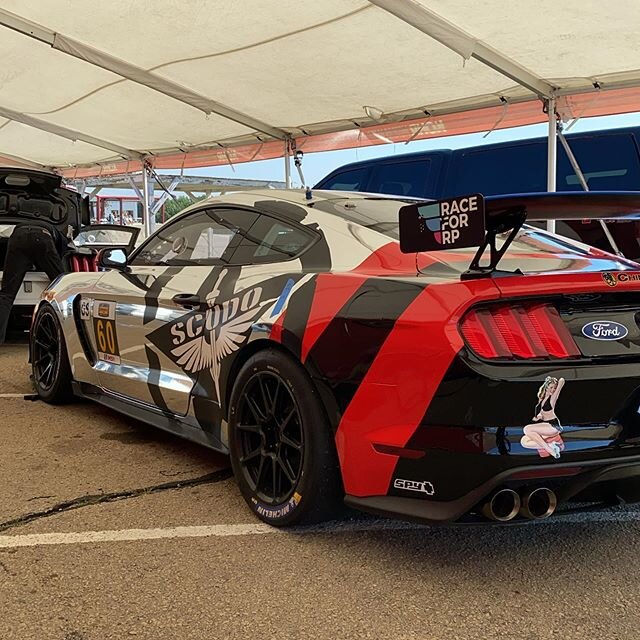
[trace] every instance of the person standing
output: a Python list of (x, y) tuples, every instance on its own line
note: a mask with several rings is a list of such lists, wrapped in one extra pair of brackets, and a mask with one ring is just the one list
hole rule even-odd
[(52, 281), (64, 272), (62, 257), (67, 250), (68, 242), (64, 235), (54, 226), (42, 221), (29, 221), (18, 224), (9, 238), (3, 271), (2, 284), (0, 291), (0, 344), (4, 343), (10, 315), (16, 296), (27, 272), (34, 266), (36, 270), (45, 272)]

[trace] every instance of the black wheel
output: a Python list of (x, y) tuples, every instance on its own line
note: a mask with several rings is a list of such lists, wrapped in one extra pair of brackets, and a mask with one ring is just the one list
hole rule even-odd
[(73, 396), (71, 384), (72, 380), (72, 375), (63, 334), (59, 322), (53, 309), (49, 305), (44, 305), (39, 309), (31, 330), (30, 340), (32, 371), (34, 387), (40, 398), (51, 404), (60, 404), (70, 401)]
[(343, 497), (343, 492), (333, 437), (315, 387), (304, 368), (278, 349), (265, 349), (252, 356), (239, 372), (234, 384), (230, 404), (229, 436), (231, 461), (235, 477), (242, 494), (252, 511), (263, 521), (276, 526), (282, 526), (326, 520), (338, 513)]

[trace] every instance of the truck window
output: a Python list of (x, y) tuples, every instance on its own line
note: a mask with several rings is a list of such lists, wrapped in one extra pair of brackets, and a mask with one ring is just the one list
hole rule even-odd
[[(503, 146), (469, 149), (454, 155), (454, 175), (452, 192), (446, 196), (477, 192), (489, 195), (547, 191), (546, 164), (546, 141), (536, 141)], [(569, 137), (568, 141), (591, 190), (640, 190), (640, 160), (633, 136), (629, 134), (607, 135)], [(562, 146), (558, 142), (557, 191), (581, 191), (582, 187)]]
[(466, 193), (479, 193), (490, 195), (546, 191), (546, 143), (535, 142), (507, 146), (470, 149), (454, 155), (455, 169), (455, 176), (452, 193), (446, 195), (458, 195)]
[(367, 190), (373, 192), (393, 195), (422, 197), (426, 195), (427, 182), (432, 161), (424, 159), (419, 161), (401, 162), (396, 163), (392, 162), (382, 164), (374, 168), (373, 176)]
[[(569, 145), (586, 179), (590, 190), (640, 190), (640, 160), (632, 134), (622, 134), (616, 135), (608, 134), (575, 138), (568, 138)], [(558, 190), (578, 191), (582, 189), (579, 179), (575, 174), (563, 150), (559, 148), (558, 178), (557, 185)]]
[(321, 182), (318, 188), (324, 189), (348, 191), (363, 191), (366, 187), (366, 183), (369, 171), (368, 166), (363, 168), (355, 169), (337, 173), (325, 180)]

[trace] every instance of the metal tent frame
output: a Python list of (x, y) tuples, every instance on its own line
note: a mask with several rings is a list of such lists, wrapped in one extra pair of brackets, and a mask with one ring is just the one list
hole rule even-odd
[[(285, 129), (233, 108), (165, 77), (79, 41), (69, 36), (0, 8), (0, 25), (45, 44), (57, 51), (97, 67), (195, 108), (208, 115), (213, 114), (240, 124), (254, 131), (253, 138), (257, 142), (280, 140), (283, 144), (285, 186), (291, 187), (291, 155), (295, 148), (294, 127)], [(369, 4), (375, 6), (452, 50), (465, 60), (474, 59), (531, 92), (541, 100), (548, 115), (547, 189), (555, 192), (556, 184), (557, 150), (556, 101), (559, 96), (575, 93), (575, 87), (557, 85), (535, 74), (517, 61), (421, 4), (413, 0), (368, 0)], [(143, 182), (141, 191), (145, 210), (145, 232), (151, 232), (154, 223), (150, 200), (151, 159), (156, 155), (122, 146), (77, 130), (72, 130), (0, 105), (0, 117), (70, 140), (78, 140), (112, 152), (124, 160), (137, 160), (143, 163)], [(640, 74), (622, 72), (608, 82), (608, 88), (640, 86)], [(327, 124), (327, 133), (344, 129), (344, 123)], [(459, 110), (478, 108), (482, 101), (479, 97), (475, 105), (460, 106)], [(596, 81), (591, 89), (582, 87), (579, 92), (600, 90)], [(34, 166), (33, 161), (12, 156), (15, 160)], [(500, 99), (508, 108), (510, 101), (500, 95)], [(555, 230), (555, 222), (549, 222), (549, 230)]]

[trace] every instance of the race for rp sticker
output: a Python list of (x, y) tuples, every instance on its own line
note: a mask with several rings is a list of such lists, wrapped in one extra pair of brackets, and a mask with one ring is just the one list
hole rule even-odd
[(401, 251), (409, 253), (481, 246), (485, 236), (484, 199), (480, 193), (431, 203), (420, 203), (403, 207), (399, 213)]

